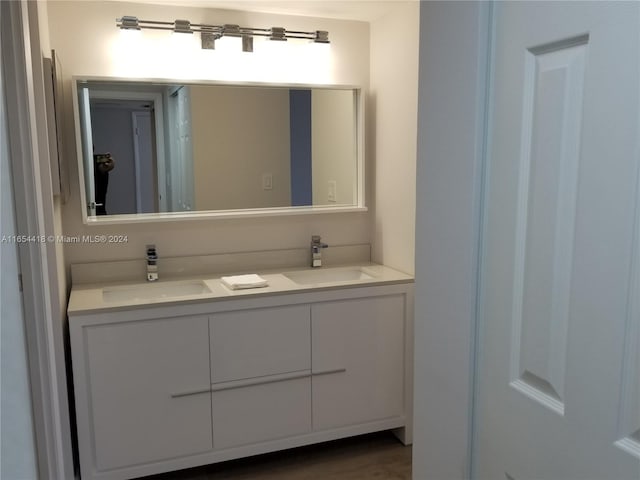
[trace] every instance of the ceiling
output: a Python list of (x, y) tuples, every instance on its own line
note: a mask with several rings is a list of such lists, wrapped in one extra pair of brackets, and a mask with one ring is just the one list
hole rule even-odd
[(116, 0), (120, 1), (133, 1), (140, 3), (174, 5), (207, 8), (217, 8), (278, 14), (309, 16), (371, 22), (385, 15), (401, 4), (418, 1), (420, 0), (234, 0)]

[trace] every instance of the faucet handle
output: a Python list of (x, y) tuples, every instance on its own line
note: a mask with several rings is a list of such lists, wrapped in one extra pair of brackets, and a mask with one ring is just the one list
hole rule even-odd
[(311, 244), (312, 248), (315, 252), (319, 251), (320, 248), (326, 248), (329, 246), (325, 243), (321, 242), (321, 236), (319, 235), (312, 235), (312, 240)]

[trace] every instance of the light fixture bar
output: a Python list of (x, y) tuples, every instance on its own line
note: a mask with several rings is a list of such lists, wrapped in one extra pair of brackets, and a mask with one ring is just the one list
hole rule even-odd
[(279, 41), (286, 41), (290, 39), (304, 39), (319, 43), (330, 43), (327, 31), (319, 30), (310, 32), (302, 31), (293, 31), (280, 27), (263, 28), (243, 27), (233, 24), (216, 25), (200, 24), (193, 24), (188, 20), (176, 20), (171, 22), (150, 20), (141, 20), (134, 16), (124, 16), (116, 20), (116, 27), (125, 30), (137, 30), (144, 29), (167, 30), (175, 32), (190, 34), (197, 33), (201, 34), (202, 49), (215, 49), (215, 41), (224, 36), (243, 37), (243, 51), (253, 51), (253, 36), (266, 37), (270, 40)]

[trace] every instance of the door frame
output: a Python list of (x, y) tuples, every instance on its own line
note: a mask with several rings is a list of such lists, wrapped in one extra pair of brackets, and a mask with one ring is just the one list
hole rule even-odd
[[(86, 178), (94, 179), (93, 143), (91, 125), (90, 104), (88, 87), (82, 87), (77, 94), (83, 96), (78, 99), (79, 107), (78, 107), (80, 122), (80, 131), (84, 134), (79, 136), (84, 137), (82, 158), (84, 169), (80, 169), (79, 172), (84, 171)], [(85, 192), (86, 199), (86, 203), (85, 207), (91, 216), (96, 216), (95, 185), (93, 181), (84, 182), (84, 176), (80, 175), (81, 190)]]
[[(157, 178), (157, 196), (156, 200), (160, 211), (167, 211), (167, 198), (166, 194), (167, 186), (165, 159), (164, 128), (164, 119), (163, 98), (161, 93), (151, 92), (121, 91), (97, 90), (93, 89), (89, 91), (89, 99), (130, 100), (140, 100), (153, 102), (154, 108), (154, 121), (153, 125), (155, 130), (155, 146)], [(82, 135), (76, 135), (79, 173), (83, 171), (83, 154)], [(74, 104), (74, 110), (79, 113), (78, 96), (78, 78), (74, 76), (72, 80), (72, 85)], [(79, 175), (80, 187), (80, 192), (85, 191), (85, 180), (83, 175)], [(83, 222), (87, 223), (87, 207), (85, 204), (82, 210)], [(81, 127), (81, 123), (77, 112), (75, 122), (77, 132)], [(86, 81), (86, 76), (82, 78)]]
[(416, 198), (416, 258), (414, 358), (414, 436), (413, 479), (473, 479), (473, 441), (476, 353), (478, 338), (478, 314), (481, 235), (488, 128), (488, 108), (493, 37), (493, 4), (489, 1), (473, 1), (457, 2), (420, 2), (420, 29), (418, 123), (417, 183)]
[(61, 258), (55, 239), (56, 231), (49, 151), (43, 66), (39, 29), (40, 6), (35, 2), (1, 2), (3, 46), (1, 54), (5, 76), (5, 95), (7, 114), (12, 120), (8, 126), (8, 141), (11, 154), (12, 178), (16, 214), (16, 234), (41, 240), (19, 243), (18, 250), (22, 281), (25, 328), (32, 400), (34, 431), (39, 479), (74, 478), (74, 473), (64, 345), (63, 320), (65, 309), (66, 285)]

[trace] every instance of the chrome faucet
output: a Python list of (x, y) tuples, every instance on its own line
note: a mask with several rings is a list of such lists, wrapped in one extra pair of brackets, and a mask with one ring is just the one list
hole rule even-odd
[(321, 249), (329, 247), (328, 245), (321, 242), (321, 237), (318, 235), (313, 235), (311, 241), (311, 267), (321, 267), (322, 265)]
[(157, 261), (158, 257), (155, 245), (151, 244), (146, 246), (146, 251), (147, 273), (147, 281), (152, 282), (158, 280), (158, 270)]

